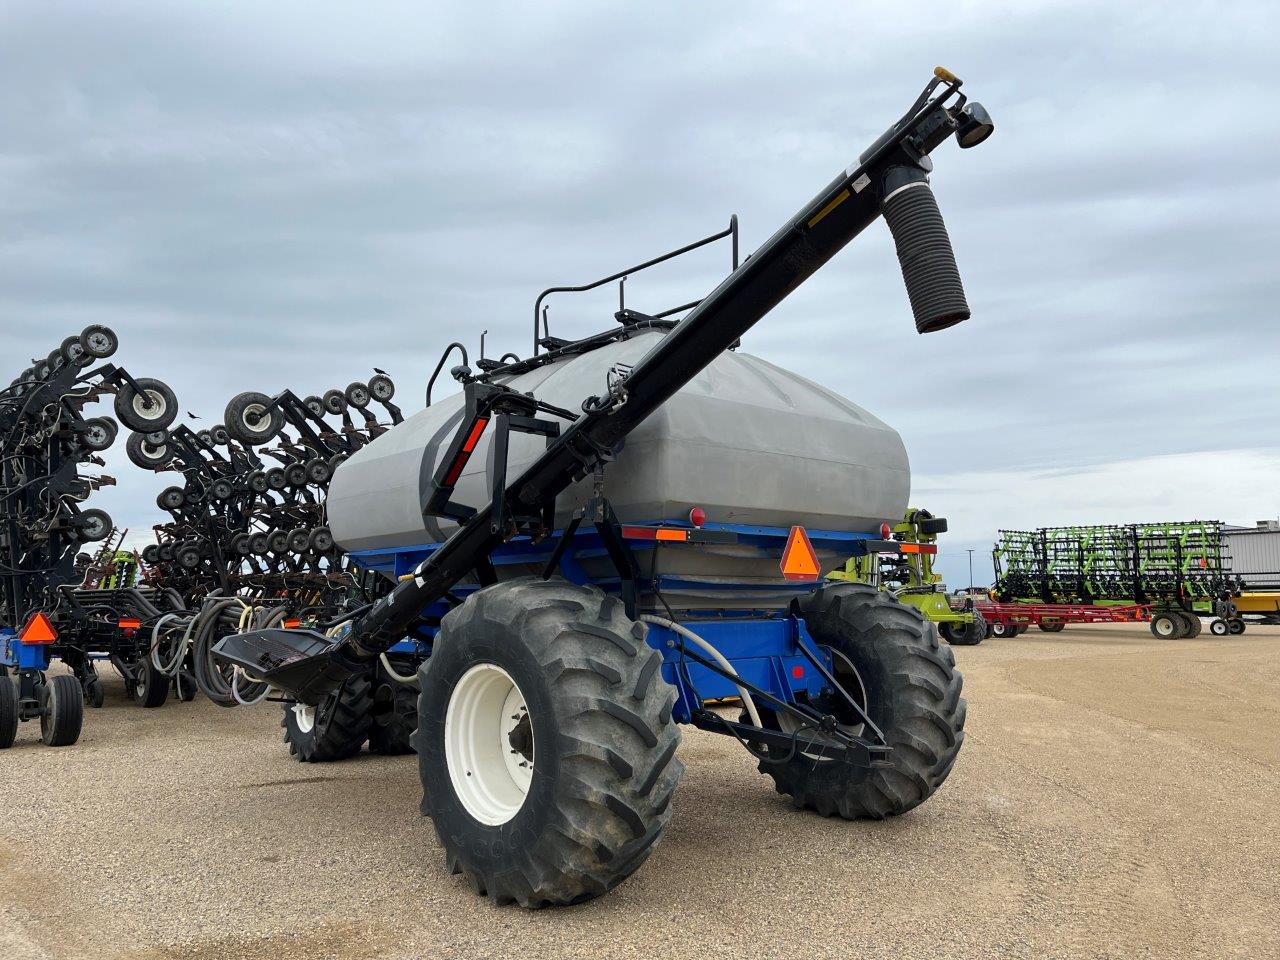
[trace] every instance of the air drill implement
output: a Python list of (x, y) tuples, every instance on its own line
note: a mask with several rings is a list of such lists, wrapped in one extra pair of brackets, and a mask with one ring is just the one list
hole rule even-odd
[[(488, 553), (518, 532), (547, 535), (547, 508), (561, 491), (606, 463), (629, 432), (813, 274), (882, 213), (893, 233), (918, 332), (938, 332), (970, 317), (947, 232), (929, 184), (932, 150), (954, 133), (963, 149), (982, 143), (994, 128), (986, 111), (960, 92), (961, 80), (940, 67), (909, 111), (704, 299), (633, 369), (612, 379), (606, 394), (587, 398), (575, 420), (562, 430), (555, 421), (544, 421), (557, 429), (544, 455), (469, 519), (437, 550), (387, 596), (356, 617), (346, 637), (336, 644), (316, 631), (272, 630), (229, 636), (217, 646), (218, 655), (306, 703), (315, 703), (399, 640), (425, 607), (447, 595), (454, 585), (477, 570), (483, 584)], [(459, 473), (476, 441), (492, 420), (537, 420), (529, 397), (492, 385), (472, 403), (454, 442), (454, 460), (438, 480), (438, 487)]]

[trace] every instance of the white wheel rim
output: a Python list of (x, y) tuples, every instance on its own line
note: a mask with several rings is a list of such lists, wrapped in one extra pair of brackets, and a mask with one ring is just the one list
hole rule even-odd
[(163, 396), (157, 391), (148, 389), (134, 395), (132, 406), (133, 411), (141, 418), (148, 420), (158, 420), (165, 414), (165, 404)]
[(260, 404), (249, 404), (244, 410), (241, 417), (243, 425), (249, 430), (255, 433), (263, 431), (264, 425), (263, 421), (267, 418), (267, 412), (266, 407)]
[(1175, 631), (1172, 619), (1165, 617), (1161, 617), (1156, 619), (1156, 631), (1158, 635), (1164, 638), (1171, 637)]
[(452, 692), (446, 709), (444, 739), (445, 761), (455, 793), (465, 809), (476, 821), (494, 827), (509, 822), (521, 809), (531, 784), (536, 753), (531, 728), (529, 732), (529, 755), (525, 756), (511, 745), (510, 736), (515, 729), (530, 720), (525, 699), (517, 684), (505, 670), (494, 664), (484, 663), (472, 667), (459, 679)]
[(314, 729), (315, 723), (315, 710), (314, 706), (301, 703), (296, 703), (292, 708), (295, 715), (295, 723), (300, 733), (309, 733)]

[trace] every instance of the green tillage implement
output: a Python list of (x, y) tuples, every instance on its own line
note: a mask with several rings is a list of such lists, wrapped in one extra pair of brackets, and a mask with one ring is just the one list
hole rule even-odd
[(891, 593), (900, 601), (915, 607), (931, 622), (935, 623), (942, 638), (954, 645), (977, 645), (987, 636), (987, 626), (980, 613), (972, 610), (972, 599), (967, 599), (963, 610), (954, 610), (951, 606), (939, 575), (933, 572), (933, 559), (937, 552), (938, 535), (947, 531), (947, 521), (923, 509), (909, 508), (903, 520), (892, 528), (893, 539), (900, 542), (901, 553), (885, 554), (869, 554), (847, 560), (843, 569), (828, 574), (826, 579), (858, 582), (878, 587)]
[(1025, 531), (1001, 530), (992, 554), (996, 573), (996, 597), (1002, 602), (1110, 604), (1145, 604), (1153, 606), (1152, 630), (1158, 637), (1193, 636), (1199, 632), (1199, 616), (1213, 616), (1222, 622), (1224, 631), (1241, 632), (1244, 626), (1233, 601), (1240, 591), (1240, 579), (1232, 574), (1220, 521), (1187, 521), (1142, 524), (1057, 527)]

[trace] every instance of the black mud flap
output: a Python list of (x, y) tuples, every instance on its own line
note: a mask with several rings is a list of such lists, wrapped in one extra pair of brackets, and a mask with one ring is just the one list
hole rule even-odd
[(344, 657), (335, 641), (311, 630), (266, 629), (224, 637), (213, 647), (213, 654), (218, 660), (241, 667), (252, 679), (264, 681), (300, 702), (314, 705), (320, 702), (363, 666)]

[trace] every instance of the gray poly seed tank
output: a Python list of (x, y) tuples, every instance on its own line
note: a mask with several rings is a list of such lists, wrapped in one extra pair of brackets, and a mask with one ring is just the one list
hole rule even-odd
[[(606, 469), (606, 492), (623, 523), (686, 518), (694, 505), (704, 508), (708, 521), (779, 527), (801, 524), (809, 528), (872, 533), (885, 521), (898, 522), (907, 507), (910, 477), (906, 451), (898, 433), (862, 408), (828, 390), (763, 360), (737, 351), (722, 354), (628, 437), (616, 461)], [(420, 515), (427, 485), (462, 416), (462, 395), (457, 393), (412, 416), (352, 456), (334, 474), (327, 501), (328, 521), (336, 541), (349, 551), (404, 547), (442, 541), (456, 528), (453, 522)], [(604, 393), (608, 371), (616, 364), (634, 365), (665, 333), (649, 331), (499, 382), (575, 412), (586, 397)], [(759, 557), (754, 550), (711, 545), (664, 549), (657, 572), (706, 580), (775, 582), (780, 579), (776, 557)], [(491, 437), (486, 433), (457, 485), (454, 500), (479, 508), (488, 503), (485, 478)], [(544, 439), (512, 432), (508, 476), (517, 476), (545, 447)], [(590, 477), (561, 494), (557, 504), (558, 528), (590, 495)], [(826, 569), (845, 559), (832, 554), (822, 558)]]

